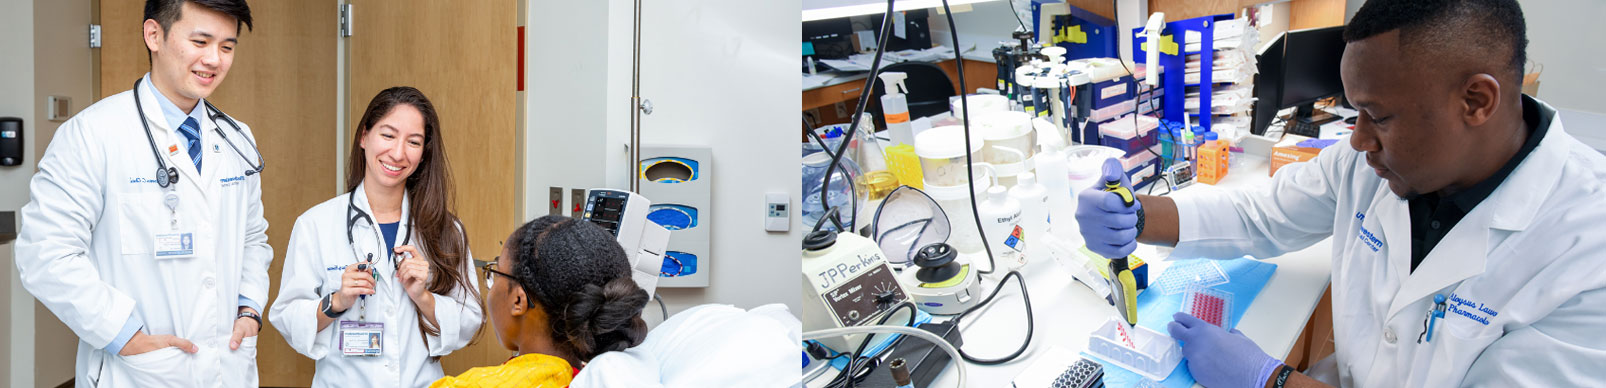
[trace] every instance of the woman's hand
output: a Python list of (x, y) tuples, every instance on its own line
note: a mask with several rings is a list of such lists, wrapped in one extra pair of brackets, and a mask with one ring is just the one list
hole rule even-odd
[(409, 296), (418, 307), (423, 316), (431, 326), (439, 327), (434, 314), (435, 299), (434, 294), (429, 291), (429, 282), (433, 274), (431, 265), (415, 247), (410, 245), (396, 246), (394, 252), (403, 256), (395, 276), (401, 283)]
[(334, 311), (339, 312), (347, 311), (356, 303), (360, 296), (376, 294), (373, 270), (371, 264), (359, 269), (360, 264), (349, 264), (341, 275), (341, 284), (331, 300), (331, 306)]
[(432, 275), (432, 269), (430, 264), (417, 249), (415, 246), (409, 245), (395, 247), (394, 252), (403, 256), (395, 275), (402, 285), (409, 296), (416, 302), (431, 296), (428, 285)]

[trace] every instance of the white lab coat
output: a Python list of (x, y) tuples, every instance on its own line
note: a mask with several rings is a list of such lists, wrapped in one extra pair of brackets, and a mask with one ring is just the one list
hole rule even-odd
[[(1365, 162), (1363, 154), (1343, 143), (1326, 148), (1313, 162), (1290, 164), (1277, 172), (1269, 189), (1206, 197), (1178, 198), (1181, 241), (1173, 255), (1223, 257), (1247, 254), (1262, 258), (1274, 257), (1333, 236), (1332, 288), (1337, 370), (1336, 382), (1344, 386), (1606, 386), (1606, 281), (1606, 207), (1601, 206), (1606, 158), (1564, 132), (1559, 115), (1555, 116), (1543, 140), (1491, 195), (1465, 216), (1425, 258), (1414, 273), (1410, 271), (1411, 229), (1407, 201), (1395, 195)], [(1439, 320), (1431, 342), (1417, 342), (1436, 293), (1472, 304), (1450, 303), (1454, 308)], [(1541, 111), (1554, 115), (1554, 110), (1540, 102)]]
[[(96, 102), (59, 126), (31, 182), (31, 201), (22, 210), (22, 231), (16, 246), (16, 261), (24, 287), (79, 336), (75, 373), (77, 387), (216, 386), (257, 387), (256, 337), (247, 337), (237, 351), (228, 348), (241, 296), (263, 304), (268, 298), (268, 269), (273, 253), (266, 236), (267, 223), (263, 216), (260, 175), (244, 176), (247, 165), (214, 131), (218, 124), (249, 158), (257, 156), (232, 127), (209, 119), (201, 122), (202, 171), (198, 171), (182, 146), (172, 153), (166, 151), (180, 140), (166, 120), (151, 89), (143, 85), (137, 90), (152, 134), (167, 164), (180, 170), (180, 181), (164, 190), (153, 180), (157, 167), (129, 90)], [(135, 313), (143, 319), (146, 334), (177, 335), (200, 347), (196, 355), (169, 348), (123, 357), (103, 351)], [(180, 228), (194, 232), (195, 255), (187, 258), (155, 259), (153, 235), (171, 232), (172, 213), (163, 201), (168, 190), (175, 190), (180, 199), (176, 214)]]
[[(269, 310), (268, 318), (294, 350), (316, 361), (313, 387), (422, 387), (444, 376), (438, 357), (464, 347), (471, 341), (483, 321), (482, 309), (476, 297), (459, 286), (450, 296), (435, 294), (435, 312), (441, 335), (429, 336), (427, 347), (418, 326), (415, 305), (395, 276), (395, 269), (385, 248), (384, 238), (376, 225), (360, 220), (351, 226), (354, 244), (347, 244), (347, 221), (357, 214), (348, 210), (348, 192), (313, 207), (299, 217), (292, 230), (278, 295)], [(365, 308), (351, 307), (335, 322), (321, 330), (317, 329), (317, 317), (322, 314), (319, 306), (322, 296), (338, 290), (345, 267), (367, 258), (372, 253), (377, 275), (376, 294), (365, 297)], [(348, 357), (341, 354), (337, 338), (340, 320), (358, 320), (363, 314), (367, 322), (384, 322), (383, 353), (377, 357)], [(419, 247), (420, 254), (427, 254), (425, 236), (416, 235), (407, 223), (409, 203), (405, 195), (395, 245), (402, 246), (407, 234), (413, 234), (409, 244)], [(479, 277), (472, 264), (472, 255), (467, 255), (460, 270), (477, 289)], [(367, 197), (361, 185), (356, 188), (355, 205), (372, 217)]]

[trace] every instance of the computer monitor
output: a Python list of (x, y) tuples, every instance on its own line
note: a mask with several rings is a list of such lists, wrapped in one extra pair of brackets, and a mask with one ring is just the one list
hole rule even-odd
[(1340, 74), (1340, 62), (1346, 45), (1342, 37), (1344, 26), (1288, 31), (1284, 42), (1285, 46), (1283, 57), (1282, 74), (1278, 108), (1297, 107), (1295, 119), (1304, 122), (1319, 124), (1337, 118), (1329, 114), (1314, 111), (1313, 103), (1321, 99), (1343, 95), (1343, 86)]
[(813, 55), (817, 59), (844, 59), (855, 52), (850, 37), (853, 33), (851, 21), (847, 18), (835, 18), (822, 20), (802, 22), (802, 39), (806, 50), (803, 56)]
[(1251, 133), (1255, 135), (1263, 135), (1279, 111), (1281, 84), (1283, 77), (1283, 56), (1285, 44), (1284, 33), (1280, 33), (1265, 45), (1261, 49), (1257, 54), (1257, 72), (1254, 91), (1256, 99), (1253, 110)]

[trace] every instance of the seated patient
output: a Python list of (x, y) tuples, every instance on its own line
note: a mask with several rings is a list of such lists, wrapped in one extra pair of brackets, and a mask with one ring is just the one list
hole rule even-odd
[(627, 256), (611, 234), (594, 224), (562, 216), (545, 216), (522, 225), (507, 238), (501, 253), (494, 262), (486, 264), (486, 312), (501, 343), (517, 355), (500, 366), (474, 368), (456, 377), (449, 376), (436, 381), (431, 387), (566, 387), (582, 367), (595, 356), (610, 351), (620, 351), (640, 344), (648, 332), (640, 313), (648, 302), (648, 295), (632, 281)]

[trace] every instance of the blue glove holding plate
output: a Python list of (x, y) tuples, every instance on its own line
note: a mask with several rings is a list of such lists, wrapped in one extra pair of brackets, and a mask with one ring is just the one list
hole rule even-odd
[(1206, 387), (1263, 387), (1269, 378), (1283, 363), (1265, 353), (1252, 341), (1236, 329), (1229, 331), (1186, 313), (1179, 312), (1174, 314), (1174, 322), (1169, 323), (1167, 328), (1170, 336), (1179, 341), (1189, 371), (1198, 383)]

